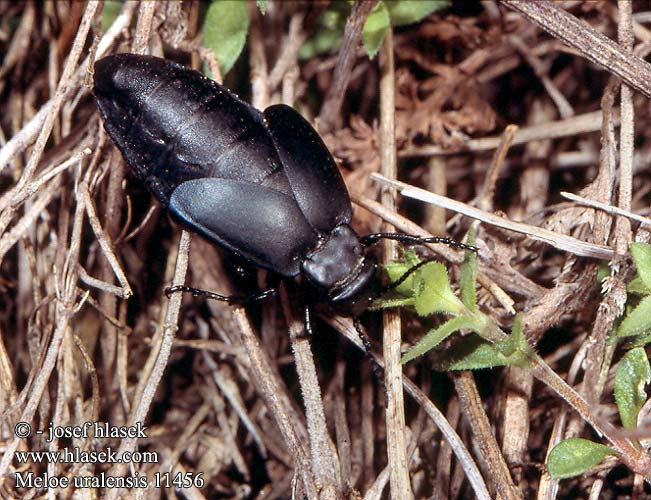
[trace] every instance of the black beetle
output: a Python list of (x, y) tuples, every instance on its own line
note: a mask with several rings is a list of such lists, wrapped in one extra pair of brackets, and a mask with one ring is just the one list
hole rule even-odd
[[(261, 112), (240, 99), (227, 89), (198, 72), (161, 58), (123, 53), (106, 57), (95, 63), (94, 95), (106, 129), (128, 163), (181, 226), (198, 233), (253, 265), (267, 269), (285, 278), (301, 277), (301, 286), (315, 292), (313, 302), (327, 302), (341, 312), (354, 315), (361, 313), (378, 293), (375, 257), (364, 252), (364, 246), (384, 236), (410, 243), (452, 242), (445, 238), (422, 239), (398, 234), (373, 234), (361, 240), (349, 225), (351, 218), (351, 203), (344, 183), (331, 155), (318, 134), (298, 112), (286, 105), (272, 105)], [(213, 298), (231, 301), (231, 297), (212, 294)], [(259, 298), (271, 294), (263, 291)]]

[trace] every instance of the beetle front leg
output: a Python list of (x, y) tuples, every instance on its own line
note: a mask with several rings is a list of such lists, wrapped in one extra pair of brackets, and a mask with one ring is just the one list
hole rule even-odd
[(240, 296), (234, 295), (228, 296), (205, 290), (183, 285), (176, 285), (171, 287), (166, 288), (165, 293), (168, 298), (174, 293), (190, 293), (195, 297), (203, 297), (213, 300), (225, 302), (232, 305), (243, 305), (255, 302), (263, 301), (270, 297), (274, 296), (277, 292), (277, 288), (273, 287), (248, 296)]

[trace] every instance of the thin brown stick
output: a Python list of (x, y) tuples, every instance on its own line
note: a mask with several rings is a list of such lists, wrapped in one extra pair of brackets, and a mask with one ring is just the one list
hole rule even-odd
[[(449, 424), (444, 415), (420, 389), (417, 385), (404, 376), (402, 380), (406, 391), (424, 410), (450, 445), (469, 481), (477, 498), (481, 500), (487, 500), (491, 498), (480, 472), (471, 455), (454, 429)], [(349, 319), (338, 317), (328, 319), (328, 323), (341, 333), (359, 349), (364, 350), (364, 345)], [(384, 360), (372, 352), (373, 359), (383, 368)]]
[(343, 495), (339, 473), (339, 464), (337, 458), (333, 452), (333, 447), (328, 432), (322, 398), (313, 355), (309, 339), (306, 335), (303, 321), (294, 316), (286, 290), (283, 286), (281, 292), (281, 300), (283, 311), (289, 327), (289, 334), (305, 409), (313, 474), (315, 483), (319, 491), (319, 499), (326, 500), (335, 500)]
[(469, 423), (470, 428), (480, 453), (486, 464), (491, 485), (501, 498), (508, 500), (517, 500), (521, 498), (512, 480), (508, 467), (500, 451), (499, 446), (492, 431), (490, 422), (483, 407), (472, 373), (465, 371), (454, 375), (453, 379), (456, 391), (461, 403), (462, 413)]
[[(134, 425), (145, 421), (157, 389), (162, 379), (171, 351), (174, 338), (179, 327), (178, 323), (182, 298), (182, 294), (173, 294), (170, 298), (164, 316), (162, 336), (159, 344), (153, 348), (150, 354), (150, 359), (155, 359), (151, 372), (147, 378), (141, 396), (135, 401), (128, 419), (128, 425)], [(189, 233), (183, 231), (180, 238), (172, 286), (184, 284), (188, 265), (188, 257), (191, 238)], [(120, 456), (135, 449), (137, 442), (137, 437), (130, 437), (122, 440), (117, 453)], [(111, 474), (117, 476), (123, 475), (127, 468), (127, 464), (123, 463), (114, 465), (111, 469)], [(116, 488), (108, 492), (108, 500), (117, 498), (120, 490)]]
[(510, 124), (504, 129), (500, 143), (495, 151), (490, 165), (485, 177), (482, 189), (478, 201), (479, 208), (489, 211), (493, 209), (495, 188), (501, 170), (518, 128), (516, 125)]
[(158, 2), (154, 0), (154, 1), (141, 2), (140, 5), (135, 35), (131, 47), (133, 53), (140, 54), (146, 54), (148, 43), (151, 31), (152, 22)]
[(534, 23), (555, 37), (578, 51), (589, 60), (601, 66), (610, 73), (620, 78), (633, 88), (641, 92), (647, 97), (651, 97), (651, 64), (636, 56), (629, 53), (613, 41), (587, 24), (567, 12), (550, 0), (540, 0), (533, 2), (526, 0), (502, 0), (503, 4), (521, 13)]
[(367, 18), (375, 5), (376, 0), (356, 0), (346, 24), (341, 48), (333, 76), (333, 81), (329, 89), (319, 115), (319, 130), (324, 133), (330, 131), (334, 126), (341, 109), (344, 97), (351, 75), (359, 44), (361, 39), (362, 29)]
[[(594, 111), (565, 119), (534, 126), (519, 128), (512, 139), (512, 146), (526, 143), (531, 141), (566, 137), (600, 131), (602, 111)], [(476, 139), (471, 139), (465, 142), (461, 149), (445, 149), (439, 146), (427, 146), (406, 148), (400, 151), (399, 158), (405, 158), (419, 156), (444, 155), (457, 154), (461, 152), (478, 152), (496, 149), (502, 141), (502, 135)], [(617, 116), (614, 121), (617, 122)]]
[[(28, 147), (33, 144), (36, 137), (43, 128), (46, 120), (50, 115), (55, 102), (54, 97), (41, 106), (37, 114), (16, 134), (0, 149), (0, 173), (15, 156), (23, 152)], [(100, 57), (104, 55), (115, 41), (129, 25), (139, 2), (131, 0), (126, 2), (120, 15), (101, 39), (97, 49), (97, 56)], [(68, 97), (76, 91), (83, 80), (88, 69), (88, 57), (77, 70), (72, 81), (68, 82), (64, 90), (65, 92), (64, 98)]]
[[(626, 212), (631, 210), (632, 197), (634, 138), (634, 128), (635, 116), (632, 91), (628, 85), (622, 85), (620, 96), (621, 121), (619, 143), (620, 141), (618, 207)], [(633, 47), (632, 4), (629, 0), (618, 0), (620, 18), (618, 24), (618, 38), (623, 50), (628, 52), (632, 57)], [(628, 250), (629, 243), (632, 239), (630, 219), (618, 216), (615, 227), (615, 243), (618, 253), (623, 254)]]

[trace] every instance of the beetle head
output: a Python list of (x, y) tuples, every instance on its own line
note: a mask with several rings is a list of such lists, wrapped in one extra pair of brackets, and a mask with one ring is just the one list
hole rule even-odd
[(364, 311), (369, 306), (372, 299), (378, 295), (379, 286), (375, 276), (376, 262), (373, 256), (365, 255), (360, 240), (353, 230), (346, 224), (342, 224), (337, 227), (321, 241), (318, 246), (307, 254), (301, 265), (301, 273), (313, 287), (321, 291), (328, 301), (336, 310), (349, 315), (357, 315)]

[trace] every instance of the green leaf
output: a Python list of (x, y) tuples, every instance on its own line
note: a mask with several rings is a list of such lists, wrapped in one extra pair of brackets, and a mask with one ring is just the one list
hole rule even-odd
[(631, 251), (639, 276), (645, 285), (647, 289), (651, 289), (651, 245), (644, 243), (638, 243), (636, 242), (631, 244)]
[(415, 23), (421, 20), (434, 11), (439, 10), (447, 6), (449, 2), (446, 0), (384, 0), (390, 16), (392, 26), (400, 26)]
[[(476, 292), (476, 286), (478, 263), (477, 255), (473, 252), (466, 250), (464, 254), (464, 261), (461, 267), (461, 272), (460, 287), (461, 299), (464, 304), (470, 311), (477, 311)], [(467, 243), (470, 245), (474, 245), (474, 231), (471, 230)]]
[(314, 36), (307, 40), (299, 49), (299, 60), (306, 60), (318, 55), (334, 52), (340, 48), (343, 31), (333, 30), (325, 28), (321, 28)]
[(421, 316), (426, 316), (438, 312), (442, 312), (457, 315), (463, 314), (467, 310), (461, 301), (454, 295), (449, 282), (447, 271), (441, 263), (437, 262), (431, 262), (426, 265), (417, 273), (416, 280), (416, 287), (415, 304), (416, 312)]
[[(384, 266), (384, 268), (390, 282), (393, 283), (397, 282), (407, 271), (413, 267), (410, 263), (395, 262), (394, 263), (390, 263)], [(407, 297), (413, 297), (414, 295), (415, 282), (414, 281), (416, 272), (407, 277), (402, 283), (393, 289), (396, 292)]]
[(122, 8), (124, 2), (121, 0), (105, 0), (101, 15), (102, 17), (102, 31), (106, 32), (113, 23), (119, 14)]
[(435, 347), (454, 332), (464, 328), (471, 329), (475, 326), (473, 318), (466, 316), (461, 316), (451, 319), (435, 329), (429, 332), (401, 358), (401, 363), (404, 364), (426, 353)]
[[(403, 278), (404, 275), (410, 271), (421, 262), (421, 258), (411, 250), (402, 254), (401, 261), (387, 264), (384, 268), (391, 283), (395, 283)], [(396, 292), (408, 297), (413, 297), (415, 294), (416, 283), (421, 269), (417, 269), (415, 272), (411, 272), (402, 282), (401, 284), (391, 289)]]
[(350, 12), (350, 6), (345, 2), (332, 2), (328, 8), (320, 16), (316, 27), (313, 33), (299, 49), (299, 59), (304, 60), (326, 53), (332, 53), (339, 49), (343, 36), (346, 17)]
[(582, 474), (597, 465), (607, 456), (614, 454), (614, 450), (604, 445), (580, 438), (572, 438), (560, 442), (550, 452), (547, 463), (548, 470), (553, 479), (560, 479), (572, 477)]
[(637, 420), (639, 412), (647, 399), (647, 395), (645, 391), (645, 387), (651, 380), (651, 368), (644, 349), (640, 347), (627, 351), (625, 356), (621, 359), (617, 367), (615, 381), (615, 397), (621, 420), (624, 426), (629, 429), (635, 429), (637, 426)]
[(513, 363), (505, 356), (496, 349), (495, 345), (488, 342), (477, 336), (472, 336), (465, 339), (457, 345), (446, 351), (442, 357), (434, 362), (434, 368), (439, 371), (468, 370), (474, 370), (499, 366), (509, 366)]
[(266, 14), (267, 4), (267, 0), (256, 0), (256, 4), (258, 8), (263, 15)]
[(238, 58), (245, 44), (248, 31), (249, 21), (247, 2), (240, 0), (216, 0), (211, 2), (207, 10), (203, 28), (203, 46), (212, 50), (218, 59), (223, 76), (228, 73)]
[(597, 269), (596, 281), (597, 285), (598, 283), (600, 286), (604, 279), (605, 279), (610, 276), (611, 272), (610, 268), (606, 262), (600, 262)]
[(643, 335), (651, 332), (651, 295), (650, 295), (643, 298), (637, 306), (631, 311), (630, 311), (622, 321), (618, 329), (617, 334), (618, 337), (623, 337)]
[(400, 307), (413, 307), (415, 302), (414, 297), (407, 297), (403, 298), (390, 298), (386, 299), (384, 298), (374, 301), (369, 310), (377, 310), (393, 308)]
[(640, 295), (647, 295), (651, 294), (651, 289), (647, 287), (642, 278), (638, 275), (632, 280), (628, 283), (627, 287), (627, 291), (629, 294)]
[(522, 326), (522, 318), (519, 313), (515, 318), (511, 333), (506, 340), (501, 341), (494, 344), (497, 351), (504, 355), (507, 359), (510, 365), (515, 365), (523, 367), (529, 366), (530, 362), (528, 354), (533, 352), (525, 335)]
[(390, 26), (390, 20), (389, 13), (383, 1), (381, 0), (374, 6), (363, 27), (362, 36), (363, 42), (369, 58), (373, 58), (377, 53), (387, 33)]

